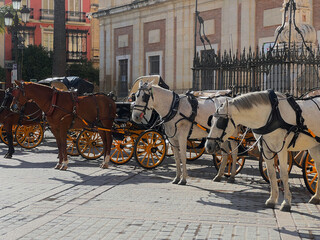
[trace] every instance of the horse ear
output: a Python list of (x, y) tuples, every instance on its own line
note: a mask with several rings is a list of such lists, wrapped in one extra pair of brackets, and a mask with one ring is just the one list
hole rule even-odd
[(141, 88), (143, 84), (142, 78), (139, 83), (139, 88)]
[(209, 116), (207, 123), (207, 124), (210, 128), (212, 124), (212, 121), (213, 115)]

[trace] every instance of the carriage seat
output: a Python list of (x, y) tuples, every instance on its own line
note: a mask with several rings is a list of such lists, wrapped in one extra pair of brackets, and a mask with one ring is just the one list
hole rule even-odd
[(116, 115), (115, 122), (119, 122), (124, 123), (130, 121), (131, 115), (131, 103), (121, 102), (117, 102), (116, 105)]
[(195, 91), (191, 92), (195, 97), (200, 98), (212, 98), (220, 96), (230, 96), (232, 92), (232, 90), (228, 90), (230, 89), (226, 90), (211, 90), (199, 91)]

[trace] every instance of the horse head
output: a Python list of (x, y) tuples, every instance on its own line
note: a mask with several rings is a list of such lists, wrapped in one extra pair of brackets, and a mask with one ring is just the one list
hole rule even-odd
[(141, 80), (139, 83), (139, 88), (137, 92), (132, 96), (132, 100), (134, 101), (134, 105), (132, 113), (132, 120), (140, 124), (147, 114), (148, 111), (149, 113), (152, 109), (153, 99), (152, 86), (153, 82), (147, 83), (146, 83)]
[(229, 137), (233, 135), (236, 129), (236, 126), (232, 118), (232, 117), (228, 111), (228, 109), (229, 103), (227, 99), (219, 108), (218, 107), (215, 114), (210, 116), (208, 120), (208, 124), (210, 127), (210, 131), (209, 133), (205, 144), (206, 150), (209, 154), (211, 154), (219, 150), (222, 143), (226, 141)]
[(10, 108), (12, 111), (16, 111), (26, 104), (26, 101), (27, 103), (29, 99), (26, 97), (25, 90), (25, 83), (21, 81), (15, 81), (16, 85), (16, 87), (12, 89), (12, 93), (13, 99)]

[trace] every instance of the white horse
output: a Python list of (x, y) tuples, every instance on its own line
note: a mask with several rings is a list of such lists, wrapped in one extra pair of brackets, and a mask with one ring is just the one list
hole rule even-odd
[[(192, 139), (200, 139), (205, 138), (208, 134), (206, 130), (209, 129), (208, 121), (210, 114), (216, 110), (216, 103), (218, 107), (228, 97), (220, 97), (204, 100), (198, 100), (198, 106), (194, 110), (186, 95), (180, 95), (180, 96), (172, 91), (165, 89), (151, 83), (143, 83), (141, 80), (138, 90), (135, 95), (135, 103), (131, 118), (136, 122), (140, 123), (147, 109), (153, 109), (158, 112), (165, 126), (165, 132), (173, 148), (176, 165), (176, 176), (172, 183), (181, 185), (185, 185), (187, 182), (186, 156), (187, 146), (187, 140), (189, 136)], [(215, 180), (219, 181), (224, 173), (224, 169), (227, 162), (227, 155), (224, 154), (221, 166)], [(236, 170), (236, 166), (235, 162), (237, 157), (237, 152), (234, 152), (232, 170), (230, 178), (230, 181), (234, 181)], [(235, 148), (237, 144), (233, 141), (231, 141), (231, 148)], [(223, 146), (228, 150), (228, 144), (224, 142)]]
[[(309, 99), (296, 101), (282, 94), (271, 91), (264, 91), (245, 94), (230, 100), (226, 100), (224, 104), (217, 110), (212, 120), (212, 126), (205, 145), (207, 149), (215, 149), (219, 147), (220, 143), (229, 137), (234, 131), (234, 125), (240, 124), (251, 128), (255, 134), (256, 139), (260, 139), (259, 144), (259, 148), (262, 153), (267, 164), (267, 169), (270, 180), (271, 188), (270, 197), (265, 203), (267, 207), (274, 208), (278, 201), (279, 192), (273, 160), (271, 160), (277, 152), (279, 158), (280, 166), (280, 174), (284, 187), (284, 199), (279, 210), (286, 211), (290, 211), (291, 207), (291, 194), (288, 183), (287, 160), (287, 152), (304, 150), (308, 149), (314, 160), (318, 172), (320, 172), (320, 146), (319, 142), (320, 129), (319, 125), (320, 113), (320, 97), (309, 98)], [(315, 204), (320, 204), (319, 185), (318, 183), (315, 195), (311, 198), (309, 202)], [(231, 119), (235, 124), (230, 124)]]

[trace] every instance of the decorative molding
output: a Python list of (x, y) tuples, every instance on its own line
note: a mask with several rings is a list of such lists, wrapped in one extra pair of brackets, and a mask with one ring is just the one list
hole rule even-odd
[(125, 5), (107, 9), (101, 9), (94, 13), (92, 13), (92, 15), (94, 18), (98, 18), (110, 15), (117, 14), (140, 8), (149, 6), (154, 5), (160, 3), (167, 2), (170, 0), (136, 0), (129, 4)]

